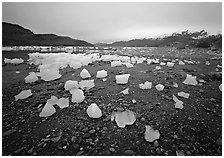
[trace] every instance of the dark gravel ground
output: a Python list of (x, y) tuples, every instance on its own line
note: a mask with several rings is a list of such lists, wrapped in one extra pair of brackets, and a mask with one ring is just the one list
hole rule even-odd
[[(21, 155), (26, 156), (30, 155), (49, 156), (84, 155), (88, 156), (93, 155), (134, 155), (138, 156), (149, 155), (187, 155), (198, 156), (207, 155), (218, 156), (222, 155), (222, 94), (218, 87), (222, 81), (222, 76), (216, 73), (215, 69), (217, 64), (221, 65), (221, 52), (212, 52), (202, 49), (189, 50), (191, 49), (178, 50), (171, 48), (158, 48), (148, 51), (145, 49), (128, 51), (124, 52), (118, 51), (118, 54), (145, 56), (156, 57), (162, 60), (162, 56), (168, 59), (175, 59), (200, 61), (199, 64), (191, 65), (187, 64), (182, 66), (177, 64), (172, 68), (163, 65), (161, 71), (155, 71), (156, 64), (147, 65), (146, 62), (136, 65), (132, 68), (127, 68), (124, 66), (111, 68), (109, 62), (104, 62), (94, 63), (76, 70), (68, 67), (60, 71), (62, 77), (56, 81), (47, 82), (40, 80), (30, 84), (24, 83), (24, 78), (32, 71), (36, 71), (37, 66), (29, 65), (25, 63), (17, 65), (7, 64), (2, 63), (2, 155)], [(40, 118), (39, 115), (41, 109), (52, 95), (59, 97), (69, 97), (71, 100), (71, 94), (64, 90), (64, 83), (69, 79), (81, 81), (79, 74), (84, 67), (90, 72), (95, 82), (95, 87), (85, 92), (86, 97), (83, 103), (77, 104), (70, 102), (70, 107), (63, 109), (55, 106), (57, 112), (48, 118)], [(119, 128), (114, 121), (110, 121), (110, 116), (113, 111), (122, 111), (126, 109), (133, 111), (136, 115), (136, 120), (133, 125), (129, 125), (124, 128)], [(146, 141), (144, 137), (145, 129), (146, 124), (152, 126), (160, 132), (160, 138), (152, 143)], [(92, 119), (87, 116), (86, 109), (92, 103), (97, 103), (102, 111), (103, 117), (96, 119)], [(184, 108), (180, 110), (175, 109), (172, 94), (177, 95), (180, 90), (190, 94), (189, 99), (179, 97), (184, 103)], [(182, 84), (186, 77), (186, 73), (195, 75), (199, 79), (204, 79), (206, 82), (202, 86), (198, 85), (194, 86)], [(125, 73), (131, 73), (128, 85), (117, 85), (115, 82), (115, 75)], [(11, 58), (20, 57), (27, 61), (29, 52), (3, 52), (3, 58)], [(24, 89), (31, 89), (33, 95), (27, 99), (15, 101), (14, 96)], [(96, 78), (96, 71), (105, 69), (108, 73), (107, 81), (105, 82)], [(149, 90), (141, 90), (138, 85), (148, 80), (153, 83), (153, 88)], [(154, 86), (159, 83), (165, 85), (165, 89), (160, 92), (156, 90)], [(122, 95), (118, 93), (126, 88), (130, 88), (130, 95)], [(179, 87), (174, 89), (172, 86), (173, 82), (178, 83)], [(205, 65), (205, 61), (209, 61), (211, 65)], [(132, 103), (132, 99), (136, 99), (137, 103)], [(14, 73), (18, 70), (19, 74)]]

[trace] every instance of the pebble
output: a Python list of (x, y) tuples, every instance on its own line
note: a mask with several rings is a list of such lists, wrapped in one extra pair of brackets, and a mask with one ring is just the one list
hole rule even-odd
[(200, 89), (199, 91), (200, 93), (204, 93), (204, 90)]
[(107, 127), (103, 127), (103, 130), (106, 131), (107, 129)]
[(222, 146), (222, 140), (223, 139), (219, 138), (216, 140), (216, 144), (220, 146)]
[(87, 133), (83, 135), (83, 138), (86, 139), (91, 137), (92, 136), (88, 133)]
[(143, 116), (140, 121), (145, 121), (145, 118)]
[(2, 134), (3, 138), (5, 136), (7, 136), (17, 131), (14, 129), (10, 129), (12, 130), (9, 130), (3, 133)]
[(19, 153), (25, 149), (25, 147), (22, 147), (13, 152), (14, 154), (18, 154)]
[(154, 141), (154, 147), (158, 147), (159, 145), (158, 141), (156, 141), (158, 140)]
[(85, 151), (80, 151), (75, 155), (77, 156), (81, 156), (84, 152)]
[(113, 148), (109, 148), (110, 151), (113, 152), (116, 150)]
[(73, 143), (76, 139), (76, 136), (72, 136), (71, 140)]
[(135, 154), (133, 150), (126, 150), (124, 153), (124, 155), (129, 156), (133, 156)]
[(31, 149), (27, 151), (28, 154), (32, 154), (33, 152), (34, 147), (31, 148)]
[(93, 134), (97, 131), (94, 129), (93, 129), (89, 131), (89, 134)]

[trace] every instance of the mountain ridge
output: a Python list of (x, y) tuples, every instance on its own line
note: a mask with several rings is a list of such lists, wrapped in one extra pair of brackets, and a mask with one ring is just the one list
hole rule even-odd
[(32, 31), (17, 24), (13, 24), (6, 22), (2, 22), (2, 45), (5, 46), (28, 46), (32, 45), (41, 46), (49, 46), (53, 45), (55, 46), (59, 45), (68, 46), (92, 46), (94, 45), (90, 43), (83, 40), (74, 39), (70, 37), (66, 36), (61, 36), (54, 34), (36, 34), (32, 32)]

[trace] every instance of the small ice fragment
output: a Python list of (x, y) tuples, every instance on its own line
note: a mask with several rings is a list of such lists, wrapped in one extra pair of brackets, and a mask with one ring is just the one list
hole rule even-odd
[(119, 127), (123, 128), (127, 125), (132, 125), (136, 120), (136, 118), (134, 112), (133, 112), (129, 110), (125, 110), (127, 111), (120, 112), (116, 112), (111, 115), (111, 119), (113, 122), (114, 118), (118, 126)]
[(152, 141), (159, 139), (160, 135), (160, 134), (158, 130), (154, 130), (151, 126), (144, 126), (146, 127), (145, 136), (146, 141), (150, 142), (154, 142)]
[(117, 75), (115, 76), (116, 80), (116, 83), (119, 84), (127, 84), (128, 82), (128, 81), (130, 74), (125, 74), (121, 75)]
[(92, 118), (100, 118), (102, 116), (102, 112), (96, 103), (92, 103), (87, 109), (86, 111), (89, 117)]
[(222, 90), (222, 84), (220, 84), (219, 89), (221, 92)]
[(89, 70), (84, 69), (80, 72), (80, 76), (84, 79), (92, 77), (91, 76), (89, 72), (87, 71)]
[(173, 83), (173, 87), (177, 88), (178, 86), (178, 84), (174, 82)]
[(155, 69), (157, 70), (161, 70), (161, 67), (160, 66), (156, 66)]
[(189, 98), (189, 95), (191, 94), (183, 92), (178, 92), (178, 94), (177, 95), (185, 98)]
[(155, 86), (158, 91), (163, 91), (164, 87), (162, 84), (159, 84)]
[(129, 68), (134, 67), (133, 64), (129, 63), (125, 63), (126, 67)]
[(120, 61), (112, 61), (111, 63), (111, 67), (122, 66), (122, 62)]
[(140, 89), (151, 89), (152, 86), (152, 82), (149, 82), (147, 81), (143, 84), (139, 84)]
[(205, 83), (206, 81), (202, 79), (197, 80), (202, 83)]
[(179, 65), (184, 65), (186, 64), (182, 61), (179, 61)]
[(191, 85), (197, 85), (198, 83), (196, 79), (196, 76), (188, 75), (187, 73), (187, 76), (185, 80), (183, 82), (184, 84)]
[(103, 70), (99, 71), (97, 71), (96, 79), (97, 78), (105, 78), (107, 75), (107, 71)]
[(165, 62), (161, 62), (160, 65), (163, 66), (167, 64)]
[(181, 102), (176, 102), (175, 104), (175, 108), (179, 109), (183, 109), (183, 103)]
[(19, 94), (15, 96), (15, 101), (19, 100), (20, 99), (25, 99), (32, 95), (32, 93), (30, 89), (26, 90), (24, 90), (19, 93)]
[(72, 102), (79, 103), (83, 102), (85, 98), (84, 93), (82, 90), (78, 89), (72, 89), (73, 90), (70, 90), (71, 95), (72, 93)]
[(134, 99), (132, 99), (132, 103), (135, 104), (137, 101)]
[(108, 80), (105, 78), (101, 80), (105, 81), (104, 82)]
[(121, 93), (125, 94), (123, 95), (129, 94), (129, 88), (126, 88), (126, 89), (120, 92)]
[(85, 89), (89, 90), (90, 89), (94, 87), (95, 87), (94, 80), (83, 80), (79, 82), (79, 84), (80, 88), (84, 90)]
[(66, 82), (64, 86), (65, 90), (68, 90), (75, 89), (79, 88), (78, 81), (75, 81), (70, 80), (66, 81)]
[(15, 73), (19, 74), (20, 72), (21, 71), (16, 71)]
[(47, 117), (53, 115), (56, 111), (52, 104), (51, 105), (48, 101), (45, 106), (43, 108), (40, 114), (39, 113), (39, 117)]
[(174, 95), (173, 94), (173, 99), (175, 103), (175, 108), (177, 108), (182, 109), (183, 107), (183, 102), (180, 100)]
[(207, 60), (205, 64), (207, 65), (210, 65), (210, 62), (208, 61)]
[(58, 98), (57, 104), (60, 108), (64, 108), (69, 107), (69, 98), (60, 98), (59, 100)]
[(167, 62), (167, 66), (169, 67), (173, 67), (175, 63), (169, 62)]
[(25, 83), (30, 83), (34, 82), (38, 80), (38, 78), (35, 72), (31, 72), (28, 76), (23, 79), (25, 79)]

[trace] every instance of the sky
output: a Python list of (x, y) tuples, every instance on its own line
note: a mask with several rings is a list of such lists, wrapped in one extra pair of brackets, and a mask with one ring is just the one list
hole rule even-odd
[(199, 31), (203, 29), (212, 34), (222, 33), (222, 6), (221, 2), (151, 2), (71, 2), (10, 2), (2, 2), (2, 21), (17, 24), (28, 29), (37, 34), (53, 33), (59, 35), (68, 36), (72, 38), (84, 40), (93, 43), (103, 42), (104, 43), (111, 43), (116, 41), (127, 40), (138, 38), (149, 38), (161, 35), (188, 30), (193, 31)]

